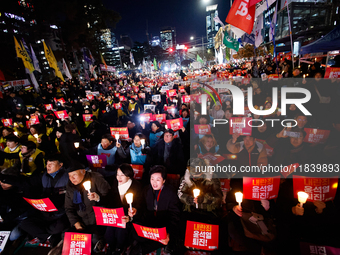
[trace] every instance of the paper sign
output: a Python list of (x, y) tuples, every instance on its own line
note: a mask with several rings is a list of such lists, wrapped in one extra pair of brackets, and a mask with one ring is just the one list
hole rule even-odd
[(66, 110), (62, 110), (64, 111), (56, 111), (54, 112), (55, 116), (59, 119), (65, 119), (69, 117), (68, 112), (67, 114)]
[(4, 127), (7, 127), (12, 125), (13, 121), (12, 119), (2, 119), (2, 124), (3, 122)]
[(25, 200), (34, 207), (39, 210), (42, 211), (50, 212), (57, 211), (56, 207), (54, 205), (49, 198), (39, 199), (29, 199), (24, 197)]
[(161, 228), (152, 228), (143, 226), (133, 223), (133, 225), (138, 235), (138, 236), (153, 240), (158, 242), (161, 240), (165, 239), (167, 236), (166, 228), (165, 227)]
[(223, 192), (228, 192), (230, 189), (230, 179), (221, 178), (220, 180), (221, 186), (222, 193)]
[(86, 96), (88, 100), (93, 100), (94, 99), (94, 95), (90, 94), (89, 94)]
[(169, 87), (167, 86), (162, 86), (161, 89), (161, 93), (164, 93), (168, 91), (169, 89)]
[(40, 122), (38, 116), (34, 115), (32, 115), (30, 119), (27, 121), (26, 120), (26, 124), (27, 128), (29, 128), (33, 125), (41, 123)]
[(11, 231), (0, 231), (0, 252), (1, 254), (4, 249), (9, 238)]
[(209, 124), (207, 125), (194, 125), (195, 133), (201, 135), (211, 134), (211, 128)]
[(139, 89), (136, 85), (135, 87), (134, 85), (133, 90), (135, 93), (138, 93)]
[(118, 98), (119, 96), (120, 98), (120, 93), (114, 93), (114, 96)]
[(91, 255), (91, 234), (78, 233), (70, 232), (65, 232), (64, 240), (63, 244), (62, 255)]
[(274, 151), (274, 149), (270, 146), (267, 144), (265, 140), (257, 139), (256, 137), (256, 141), (262, 144), (266, 150), (267, 152), (267, 156), (270, 157), (273, 155)]
[(308, 197), (307, 201), (311, 201), (312, 202), (317, 201), (321, 201), (325, 202), (328, 201), (333, 200), (336, 194), (338, 183), (338, 177), (326, 178), (307, 177), (301, 176), (295, 176), (294, 174), (293, 179), (294, 197), (298, 198), (296, 193), (302, 191), (307, 193)]
[(238, 133), (241, 135), (247, 136), (251, 136), (252, 134), (252, 127), (248, 125), (248, 122), (253, 118), (243, 117), (232, 117), (229, 122), (230, 124), (230, 134)]
[(179, 86), (178, 88), (180, 93), (185, 93), (185, 91), (184, 86)]
[(183, 95), (182, 98), (182, 103), (190, 103), (191, 97), (190, 95)]
[(83, 121), (86, 122), (91, 122), (94, 120), (91, 119), (93, 115), (94, 114), (83, 114)]
[(301, 255), (339, 255), (340, 253), (340, 248), (333, 247), (329, 246), (323, 246), (310, 243), (302, 242), (300, 242), (300, 247)]
[(115, 134), (119, 134), (120, 136), (119, 138), (122, 140), (127, 140), (129, 137), (128, 128), (126, 127), (119, 128), (115, 127), (110, 127), (110, 131), (112, 136), (115, 136)]
[(56, 104), (60, 103), (61, 105), (65, 104), (65, 102), (64, 98), (56, 99), (55, 97), (54, 100)]
[(148, 122), (153, 121), (153, 114), (151, 113), (143, 113), (145, 114), (140, 114), (140, 121), (143, 122)]
[(48, 111), (49, 110), (53, 110), (53, 105), (51, 104), (46, 104), (44, 105), (46, 110)]
[(278, 81), (279, 79), (279, 75), (277, 74), (270, 74), (268, 77), (268, 81), (275, 80), (273, 81)]
[(122, 223), (122, 217), (125, 216), (124, 209), (122, 208), (115, 208), (115, 209), (93, 206), (94, 214), (95, 212), (96, 221), (97, 225), (108, 226), (113, 227), (126, 228), (126, 223)]
[(324, 144), (327, 140), (330, 134), (330, 130), (325, 130), (309, 128), (304, 128), (304, 130), (306, 133), (306, 135), (304, 139), (304, 142), (310, 143), (319, 144), (319, 143)]
[(134, 173), (134, 179), (140, 180), (141, 178), (142, 180), (142, 176), (144, 171), (143, 165), (140, 165), (130, 164), (133, 169)]
[(121, 109), (122, 108), (122, 104), (120, 103), (115, 103), (114, 106), (116, 110)]
[(156, 121), (157, 121), (161, 124), (162, 124), (166, 123), (166, 114), (154, 114), (153, 116), (153, 120)]
[(155, 102), (161, 102), (161, 95), (152, 95), (152, 101)]
[(175, 113), (176, 111), (176, 106), (166, 106), (168, 107), (164, 107), (164, 108), (167, 112), (171, 114), (171, 113)]
[(168, 129), (172, 129), (175, 132), (179, 130), (183, 127), (183, 122), (182, 118), (177, 118), (179, 119), (166, 120), (166, 124), (168, 128)]
[(299, 166), (299, 164), (297, 163), (293, 164), (292, 164), (288, 166), (283, 167), (281, 171), (281, 175), (282, 174), (284, 178), (288, 178), (286, 177), (288, 176), (292, 173), (297, 171), (296, 170)]
[(193, 89), (197, 89), (199, 87), (199, 83), (191, 83), (191, 88)]
[(177, 96), (177, 93), (175, 89), (171, 89), (173, 90), (168, 90), (167, 93), (168, 98), (169, 97), (173, 97)]
[(277, 177), (265, 178), (261, 178), (243, 177), (243, 195), (244, 199), (254, 200), (258, 201), (263, 200), (268, 200), (276, 198), (278, 194), (280, 183), (280, 176), (275, 176)]
[(125, 96), (119, 96), (120, 103), (121, 102), (126, 101), (126, 100)]
[(139, 93), (139, 98), (145, 98), (145, 93)]
[(200, 158), (209, 160), (209, 164), (212, 166), (217, 164), (221, 162), (226, 159), (224, 157), (218, 154), (208, 153), (207, 153), (203, 155), (199, 155), (199, 159)]
[(214, 225), (197, 222), (189, 221), (187, 221), (185, 237), (185, 246), (202, 250), (218, 250), (219, 231), (219, 227), (218, 225)]
[(137, 101), (138, 100), (138, 96), (136, 95), (132, 95), (131, 98), (136, 100)]
[(340, 78), (340, 68), (338, 67), (327, 67), (326, 70), (324, 77), (325, 78)]
[(105, 155), (86, 155), (87, 160), (91, 169), (96, 168), (102, 168), (104, 169), (107, 164), (107, 156)]
[(266, 81), (267, 79), (267, 75), (264, 73), (262, 73), (261, 76), (262, 81)]
[(149, 109), (153, 112), (155, 112), (155, 107), (157, 106), (150, 104), (145, 104), (144, 106), (144, 110), (145, 112), (148, 108)]

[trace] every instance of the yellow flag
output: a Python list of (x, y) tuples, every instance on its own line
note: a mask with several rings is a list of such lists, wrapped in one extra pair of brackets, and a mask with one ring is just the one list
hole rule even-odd
[(102, 62), (104, 65), (107, 70), (107, 65), (102, 55), (103, 54), (100, 54)]
[(16, 38), (14, 37), (15, 46), (17, 57), (22, 59), (24, 65), (31, 73), (35, 70), (31, 59), (28, 54), (25, 48), (19, 44)]
[(44, 40), (43, 43), (44, 48), (45, 56), (49, 64), (49, 66), (55, 70), (55, 75), (61, 79), (63, 81), (65, 81), (63, 76), (57, 64), (57, 62), (51, 49), (52, 48), (48, 48)]

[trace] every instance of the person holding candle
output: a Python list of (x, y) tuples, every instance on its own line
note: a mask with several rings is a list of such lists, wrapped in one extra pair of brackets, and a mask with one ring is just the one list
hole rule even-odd
[(164, 129), (161, 124), (157, 121), (154, 121), (150, 123), (151, 124), (147, 126), (144, 124), (143, 126), (141, 123), (142, 129), (143, 127), (142, 132), (145, 136), (149, 138), (150, 146), (151, 147), (155, 146), (155, 145), (161, 138), (164, 132)]
[(118, 146), (117, 152), (120, 158), (125, 161), (127, 162), (131, 162), (131, 164), (144, 165), (147, 155), (150, 151), (150, 149), (146, 144), (146, 138), (142, 133), (138, 133), (134, 136), (133, 141), (133, 143), (124, 149), (119, 142), (118, 144), (117, 142), (117, 148)]
[[(113, 184), (109, 196), (113, 199), (109, 199), (108, 208), (119, 208), (124, 207), (125, 215), (129, 215), (122, 218), (123, 222), (127, 223), (132, 220), (132, 216), (136, 210), (139, 210), (142, 197), (142, 186), (138, 181), (134, 179), (134, 172), (132, 168), (129, 164), (123, 163), (119, 167), (116, 173), (116, 179)], [(107, 227), (105, 235), (105, 239), (109, 245), (108, 255), (114, 254), (115, 255), (121, 254), (127, 246), (128, 236), (132, 229), (132, 224), (127, 224), (125, 229), (112, 227)], [(133, 201), (131, 206), (133, 206), (133, 211), (130, 210), (130, 206), (126, 198), (126, 194), (131, 193), (133, 196)]]
[[(166, 183), (166, 169), (164, 166), (156, 165), (150, 169), (150, 184), (143, 193), (141, 201), (141, 205), (139, 210), (135, 210), (131, 216), (133, 216), (133, 221), (140, 225), (155, 228), (166, 227), (167, 234), (167, 238), (158, 242), (138, 236), (134, 230), (133, 235), (134, 241), (131, 248), (130, 255), (142, 254), (146, 254), (165, 246), (165, 252), (170, 253), (177, 248), (176, 245), (178, 234), (178, 224), (180, 219), (179, 200), (176, 194), (175, 190), (173, 190), (171, 186)], [(173, 254), (179, 254), (174, 252)]]
[[(93, 234), (92, 243), (94, 246), (94, 250), (96, 253), (102, 250), (105, 244), (103, 237), (105, 229), (96, 225), (95, 214), (93, 210), (93, 206), (98, 206), (105, 207), (107, 204), (107, 196), (110, 190), (110, 185), (105, 180), (101, 174), (94, 172), (86, 172), (86, 171), (83, 165), (76, 161), (72, 161), (68, 168), (66, 170), (69, 176), (69, 181), (66, 187), (65, 208), (66, 214), (72, 227), (69, 232), (81, 232)], [(90, 187), (84, 187), (84, 182), (90, 181), (91, 188), (87, 190), (85, 189)]]
[[(104, 134), (101, 139), (101, 141), (98, 145), (87, 150), (85, 150), (85, 153), (88, 155), (106, 155), (107, 157), (107, 163), (108, 165), (112, 165), (115, 164), (115, 160), (116, 156), (117, 148), (114, 143), (116, 139), (109, 134)], [(116, 141), (117, 142), (118, 142), (117, 138)]]
[(30, 127), (30, 134), (28, 137), (28, 141), (31, 141), (35, 143), (37, 147), (38, 148), (48, 154), (51, 152), (51, 147), (48, 138), (44, 132), (43, 133), (43, 128), (42, 124), (35, 124)]

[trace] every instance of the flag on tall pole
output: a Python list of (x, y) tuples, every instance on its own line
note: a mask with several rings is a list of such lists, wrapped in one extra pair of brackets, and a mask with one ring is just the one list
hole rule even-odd
[[(248, 33), (249, 34), (252, 32), (254, 24), (254, 20), (255, 12), (256, 5), (250, 6), (248, 1), (239, 0), (235, 0), (231, 8), (225, 21), (231, 25), (232, 25), (232, 31), (239, 37), (241, 37), (244, 33)], [(234, 26), (236, 29), (233, 28)]]
[(197, 55), (197, 61), (203, 64), (204, 64), (204, 62), (198, 54)]
[(277, 14), (278, 2), (277, 0), (276, 5), (275, 12), (274, 12), (271, 24), (270, 23), (269, 38), (270, 41), (274, 41), (275, 31), (276, 26)]
[(61, 79), (63, 81), (65, 81), (63, 76), (62, 73), (61, 73), (56, 60), (52, 51), (51, 48), (46, 45), (45, 41), (43, 41), (44, 53), (45, 51), (45, 56), (49, 64), (49, 66), (55, 70), (55, 75)]
[(20, 46), (20, 45), (15, 37), (14, 38), (15, 46), (17, 57), (22, 59), (24, 65), (27, 70), (31, 73), (35, 70), (31, 59), (25, 49)]
[(292, 65), (293, 71), (294, 69), (294, 53), (293, 49), (294, 51), (293, 46), (294, 48), (292, 37), (291, 23), (290, 18), (289, 7), (287, 1), (288, 0), (286, 0), (284, 4), (285, 7), (287, 4), (287, 9), (288, 19), (289, 23), (288, 21), (289, 27), (290, 37), (291, 47)]
[(40, 73), (42, 72), (39, 65), (39, 62), (32, 47), (32, 45), (30, 45), (30, 48), (32, 57), (33, 65), (36, 71), (39, 71)]
[(105, 68), (106, 69), (107, 69), (107, 65), (102, 55), (103, 54), (100, 54), (102, 63), (104, 64)]
[(68, 77), (70, 79), (72, 79), (72, 75), (70, 73), (66, 63), (63, 57), (62, 61), (63, 65), (63, 70), (67, 78)]
[(155, 58), (154, 59), (154, 63), (153, 61), (154, 69), (155, 70), (157, 71), (158, 70), (157, 66), (157, 62)]
[(255, 42), (255, 47), (259, 47), (260, 45), (263, 41), (262, 33), (263, 25), (263, 14), (262, 14), (256, 18), (255, 27), (254, 25)]
[(130, 51), (130, 61), (134, 66), (135, 64), (135, 62), (132, 51)]

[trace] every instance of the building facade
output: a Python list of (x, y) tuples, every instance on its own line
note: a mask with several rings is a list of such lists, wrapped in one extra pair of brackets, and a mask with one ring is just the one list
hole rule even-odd
[(176, 33), (175, 28), (167, 27), (165, 27), (161, 29), (160, 34), (160, 38), (161, 48), (162, 46), (163, 50), (167, 50), (170, 48), (171, 48), (175, 47), (176, 43)]
[(214, 46), (214, 39), (220, 27), (220, 24), (216, 23), (214, 19), (216, 17), (218, 17), (218, 12), (217, 8), (218, 6), (217, 4), (215, 5), (211, 5), (206, 7), (206, 32), (208, 44), (207, 43), (207, 48), (213, 48)]

